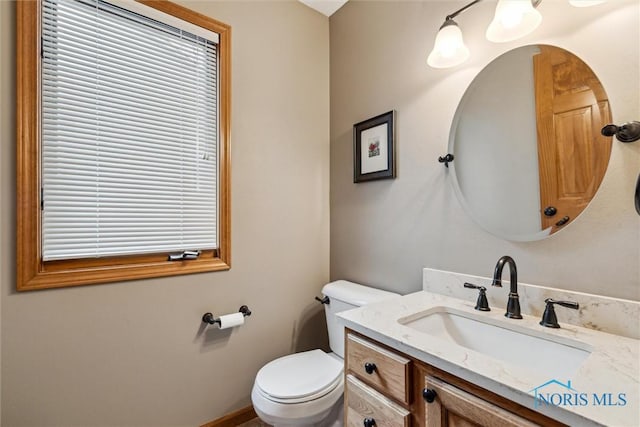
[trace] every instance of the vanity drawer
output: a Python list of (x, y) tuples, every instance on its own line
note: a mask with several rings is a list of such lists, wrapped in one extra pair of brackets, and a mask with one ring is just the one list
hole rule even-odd
[(387, 398), (362, 382), (352, 375), (347, 375), (346, 388), (346, 427), (361, 427), (364, 425), (373, 425), (376, 427), (409, 427), (410, 423), (410, 412)]
[(410, 387), (409, 382), (410, 360), (375, 344), (365, 339), (348, 333), (347, 338), (347, 351), (346, 364), (347, 370), (366, 383), (370, 384), (386, 395), (406, 404), (410, 404)]

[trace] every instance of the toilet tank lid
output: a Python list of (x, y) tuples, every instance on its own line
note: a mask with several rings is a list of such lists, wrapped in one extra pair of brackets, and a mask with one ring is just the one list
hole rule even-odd
[(325, 296), (351, 304), (355, 306), (361, 306), (376, 302), (396, 296), (399, 296), (399, 294), (370, 287), (344, 280), (338, 280), (328, 283), (323, 287), (322, 292)]

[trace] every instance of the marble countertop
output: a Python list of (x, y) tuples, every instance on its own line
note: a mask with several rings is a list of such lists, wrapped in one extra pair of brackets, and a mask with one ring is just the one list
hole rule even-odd
[[(505, 319), (503, 309), (494, 307), (491, 312), (480, 312), (473, 309), (475, 305), (475, 293), (470, 293), (468, 301), (432, 292), (421, 291), (344, 312), (337, 315), (345, 326), (422, 361), (566, 424), (585, 426), (640, 426), (640, 340), (620, 336), (568, 324), (562, 324), (560, 329), (545, 328), (539, 325), (540, 317), (523, 314), (523, 320)], [(476, 317), (486, 318), (489, 323), (507, 328), (528, 331), (533, 335), (558, 342), (577, 342), (590, 351), (589, 355), (570, 378), (555, 378), (548, 372), (536, 372), (528, 368), (504, 362), (466, 348), (452, 342), (403, 325), (399, 321), (439, 307), (444, 307)], [(554, 405), (540, 404), (534, 397), (536, 390), (542, 392), (542, 386), (556, 388), (548, 389), (548, 393), (567, 393), (563, 386), (569, 382), (572, 391), (568, 391), (572, 396), (562, 404)], [(508, 342), (504, 349), (508, 352)]]

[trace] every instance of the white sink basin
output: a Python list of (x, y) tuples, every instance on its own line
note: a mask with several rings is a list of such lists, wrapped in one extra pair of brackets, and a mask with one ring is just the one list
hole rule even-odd
[(590, 353), (590, 346), (580, 342), (547, 335), (543, 330), (537, 331), (517, 326), (519, 320), (507, 319), (498, 320), (445, 307), (435, 307), (427, 311), (400, 319), (399, 323), (416, 330), (461, 346), (498, 360), (504, 362), (541, 373), (547, 374), (550, 378), (569, 379), (573, 376)]

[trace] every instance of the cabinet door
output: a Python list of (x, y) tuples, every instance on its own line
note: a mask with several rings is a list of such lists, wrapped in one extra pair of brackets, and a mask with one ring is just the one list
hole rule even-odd
[(534, 423), (478, 397), (431, 376), (426, 376), (425, 381), (425, 389), (430, 390), (434, 401), (425, 403), (425, 427), (433, 427), (524, 427), (539, 426)]
[(352, 375), (347, 375), (345, 400), (346, 418), (346, 427), (355, 427), (372, 426), (379, 427), (409, 427), (410, 419), (410, 413), (405, 409), (365, 384)]

